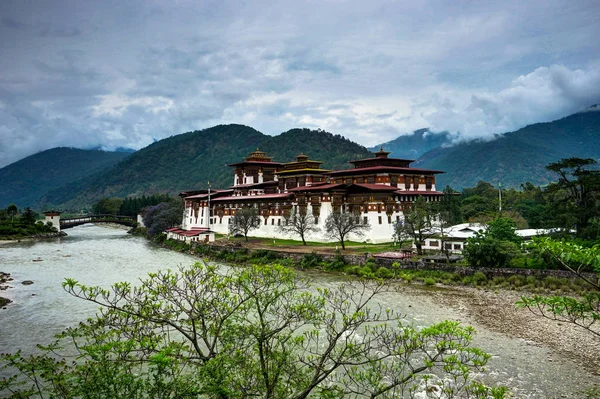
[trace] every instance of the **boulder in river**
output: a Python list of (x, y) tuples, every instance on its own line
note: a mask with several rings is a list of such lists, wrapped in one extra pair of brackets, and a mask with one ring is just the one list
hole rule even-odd
[(8, 304), (12, 302), (10, 299), (2, 297), (0, 297), (0, 307), (3, 307)]
[(29, 285), (33, 284), (33, 281), (29, 280), (26, 280), (22, 282), (22, 285)]

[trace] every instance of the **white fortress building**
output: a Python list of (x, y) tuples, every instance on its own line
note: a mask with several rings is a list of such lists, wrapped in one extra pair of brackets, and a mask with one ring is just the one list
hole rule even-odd
[(232, 178), (233, 185), (227, 189), (214, 189), (184, 192), (179, 195), (186, 201), (181, 230), (186, 240), (205, 241), (207, 231), (225, 234), (229, 232), (229, 224), (238, 209), (250, 207), (256, 208), (261, 219), (261, 227), (251, 231), (250, 235), (258, 237), (299, 239), (293, 236), (283, 237), (277, 227), (285, 222), (285, 218), (295, 212), (308, 212), (313, 215), (315, 223), (321, 232), (306, 236), (306, 240), (327, 242), (324, 231), (325, 220), (333, 212), (352, 212), (362, 222), (369, 222), (370, 230), (361, 238), (350, 236), (350, 240), (374, 242), (391, 242), (395, 223), (403, 219), (403, 208), (422, 196), (427, 201), (438, 201), (444, 193), (436, 191), (435, 175), (444, 172), (410, 167), (411, 160), (388, 158), (389, 153), (382, 150), (375, 153), (376, 157), (350, 161), (354, 168), (332, 171), (321, 168), (322, 161), (310, 160), (308, 156), (300, 153), (293, 162), (283, 163), (276, 162), (257, 149), (241, 162), (229, 164), (234, 170)]

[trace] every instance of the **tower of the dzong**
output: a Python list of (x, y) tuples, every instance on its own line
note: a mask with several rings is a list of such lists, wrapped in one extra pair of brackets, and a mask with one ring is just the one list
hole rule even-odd
[(277, 169), (284, 164), (272, 161), (272, 157), (268, 157), (265, 152), (261, 151), (257, 148), (256, 151), (251, 152), (251, 154), (242, 161), (240, 162), (230, 164), (227, 166), (235, 167), (234, 172), (233, 187), (244, 185), (250, 185), (274, 180)]
[(285, 163), (277, 172), (278, 187), (280, 192), (287, 192), (288, 189), (304, 186), (311, 186), (316, 183), (326, 182), (326, 178), (325, 173), (330, 172), (330, 170), (322, 169), (320, 164), (324, 163), (320, 161), (310, 160), (308, 156), (301, 153), (300, 155), (296, 156), (296, 161)]

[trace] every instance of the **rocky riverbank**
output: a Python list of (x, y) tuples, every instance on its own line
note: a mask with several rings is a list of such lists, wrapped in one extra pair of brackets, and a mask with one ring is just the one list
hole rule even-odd
[(62, 231), (60, 232), (37, 234), (31, 236), (21, 237), (8, 237), (4, 236), (0, 238), (0, 245), (7, 244), (24, 241), (29, 241), (41, 239), (55, 238), (67, 236), (67, 233)]
[[(0, 292), (1, 292), (9, 288), (10, 288), (9, 282), (13, 280), (11, 276), (10, 277), (10, 273), (0, 272)], [(5, 309), (8, 304), (12, 302), (10, 299), (0, 296), (0, 308)]]
[[(593, 374), (600, 375), (600, 338), (584, 329), (573, 324), (554, 321), (535, 315), (527, 309), (516, 308), (515, 303), (523, 295), (528, 293), (505, 290), (490, 291), (466, 287), (456, 288), (452, 287), (438, 290), (427, 290), (415, 289), (415, 294), (433, 297), (436, 302), (452, 307), (464, 317), (467, 324), (478, 324), (498, 333), (506, 334), (523, 340), (532, 345), (547, 347), (580, 365), (585, 368)], [(547, 362), (554, 362), (554, 358), (548, 358)]]

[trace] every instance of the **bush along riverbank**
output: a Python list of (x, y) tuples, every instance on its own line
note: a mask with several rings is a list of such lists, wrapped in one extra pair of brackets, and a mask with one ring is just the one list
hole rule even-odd
[(564, 271), (555, 270), (508, 269), (429, 264), (417, 261), (405, 260), (398, 262), (391, 262), (387, 259), (379, 259), (367, 256), (346, 255), (339, 253), (332, 255), (275, 251), (264, 249), (252, 250), (241, 247), (209, 245), (201, 243), (189, 243), (164, 238), (154, 241), (165, 248), (216, 261), (239, 265), (256, 264), (278, 264), (289, 267), (305, 270), (309, 269), (353, 275), (364, 278), (395, 279), (409, 284), (413, 283), (429, 286), (468, 286), (483, 289), (503, 289), (552, 294), (568, 294), (585, 295), (590, 288), (584, 281)]

